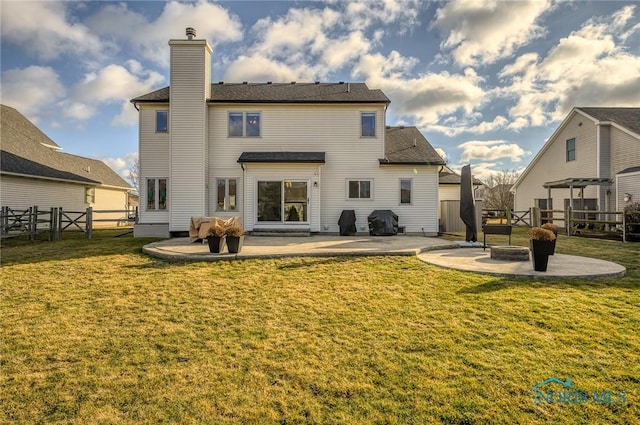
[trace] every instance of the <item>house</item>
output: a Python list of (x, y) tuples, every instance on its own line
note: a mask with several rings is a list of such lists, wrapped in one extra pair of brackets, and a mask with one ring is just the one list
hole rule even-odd
[(400, 225), (409, 233), (437, 234), (438, 228), (438, 169), (445, 163), (415, 127), (385, 127), (385, 118), (389, 100), (382, 91), (368, 88), (365, 83), (246, 83), (210, 82), (212, 49), (206, 40), (196, 39), (193, 29), (187, 29), (187, 39), (170, 41), (170, 86), (135, 98), (131, 101), (139, 111), (140, 212), (135, 236), (166, 236), (182, 234), (188, 230), (191, 217), (212, 216), (223, 217), (240, 216), (246, 231), (287, 231), (339, 233), (338, 220), (343, 210), (355, 210), (358, 231), (367, 231), (367, 216), (376, 209), (392, 209), (399, 217)]
[(543, 209), (565, 209), (571, 204), (573, 209), (584, 209), (604, 211), (620, 211), (630, 202), (640, 200), (640, 108), (594, 107), (576, 107), (575, 106), (516, 181), (513, 187), (515, 210), (526, 210), (535, 205)]
[[(95, 210), (125, 210), (128, 206), (128, 194), (131, 189), (130, 185), (102, 161), (60, 152), (61, 147), (48, 137), (17, 110), (8, 106), (0, 105), (0, 139), (1, 145), (0, 178), (0, 204), (15, 209), (24, 209), (34, 206), (44, 209), (59, 207), (69, 211), (83, 211), (90, 206)], [(116, 220), (125, 216), (124, 212), (101, 215), (95, 218), (104, 219), (112, 218)], [(109, 222), (95, 222), (104, 224)]]

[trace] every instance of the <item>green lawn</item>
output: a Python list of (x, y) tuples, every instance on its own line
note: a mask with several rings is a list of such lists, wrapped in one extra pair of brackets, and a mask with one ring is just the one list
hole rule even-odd
[[(211, 263), (173, 263), (142, 256), (139, 248), (150, 240), (112, 237), (118, 232), (98, 232), (94, 240), (74, 238), (56, 242), (2, 242), (0, 321), (2, 332), (0, 368), (0, 423), (139, 423), (284, 424), (307, 423), (345, 424), (364, 423), (396, 424), (575, 423), (635, 423), (640, 413), (640, 244), (560, 237), (558, 251), (613, 260), (628, 268), (625, 278), (587, 281), (513, 280), (437, 268), (410, 257), (336, 258), (300, 258)], [(625, 391), (625, 404), (534, 404), (532, 385), (551, 377), (570, 380), (580, 391)], [(518, 230), (513, 242), (526, 245), (526, 234)], [(560, 389), (556, 383), (546, 388)]]

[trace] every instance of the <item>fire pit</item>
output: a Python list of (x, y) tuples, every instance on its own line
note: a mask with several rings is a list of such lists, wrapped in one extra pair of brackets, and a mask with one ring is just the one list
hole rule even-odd
[(492, 246), (490, 249), (490, 258), (495, 260), (508, 261), (529, 261), (529, 249), (525, 247), (508, 245), (509, 246)]

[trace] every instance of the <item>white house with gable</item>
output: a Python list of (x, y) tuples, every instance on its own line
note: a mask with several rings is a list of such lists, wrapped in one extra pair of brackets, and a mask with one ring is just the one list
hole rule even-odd
[(600, 107), (575, 107), (568, 115), (519, 177), (512, 188), (516, 210), (525, 210), (537, 205), (543, 209), (565, 210), (573, 202), (572, 208), (581, 210), (620, 211), (631, 202), (640, 201), (640, 108)]
[(399, 223), (407, 233), (436, 234), (438, 230), (438, 172), (444, 161), (415, 127), (385, 127), (385, 118), (389, 100), (382, 91), (370, 89), (363, 83), (211, 83), (212, 49), (206, 40), (196, 39), (193, 29), (187, 29), (187, 40), (170, 40), (170, 86), (131, 100), (139, 112), (140, 207), (136, 235), (170, 236), (188, 232), (191, 216), (221, 217), (240, 216), (246, 231), (275, 230), (333, 233), (339, 232), (338, 220), (343, 210), (355, 210), (358, 231), (367, 231), (367, 216), (375, 209), (391, 209), (399, 216)]

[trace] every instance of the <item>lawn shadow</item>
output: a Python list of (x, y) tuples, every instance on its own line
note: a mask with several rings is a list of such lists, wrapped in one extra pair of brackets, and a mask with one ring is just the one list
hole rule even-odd
[(529, 287), (542, 288), (551, 288), (558, 289), (567, 288), (576, 289), (584, 291), (597, 291), (601, 289), (613, 287), (618, 288), (623, 288), (631, 290), (640, 290), (640, 280), (635, 277), (630, 276), (626, 276), (621, 278), (613, 278), (609, 277), (584, 279), (568, 278), (515, 278), (495, 277), (485, 282), (478, 285), (463, 288), (458, 291), (459, 294), (477, 294), (494, 292), (508, 289)]
[[(277, 268), (281, 270), (296, 269), (309, 267), (321, 265), (325, 265), (342, 264), (353, 260), (354, 256), (334, 256), (332, 257), (298, 257), (300, 261), (293, 262), (291, 263), (278, 265)], [(296, 258), (292, 256), (291, 258)]]

